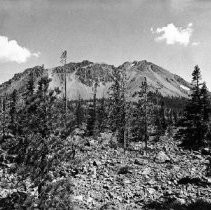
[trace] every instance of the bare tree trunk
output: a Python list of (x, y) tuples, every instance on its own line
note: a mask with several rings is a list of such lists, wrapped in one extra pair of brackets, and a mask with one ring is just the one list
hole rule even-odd
[(65, 103), (65, 128), (67, 125), (67, 69), (65, 68), (67, 56), (67, 51), (65, 50), (62, 54), (60, 58), (61, 58), (61, 62), (63, 65), (64, 69), (65, 73), (64, 71), (65, 77), (64, 82), (65, 82), (64, 86), (66, 87), (64, 87), (65, 91), (64, 97)]
[(144, 96), (145, 94), (144, 98), (145, 96), (144, 101), (144, 116), (145, 132), (145, 138), (144, 136), (145, 144), (145, 151), (147, 155), (147, 146), (149, 137), (148, 130), (148, 121), (147, 108), (147, 104), (148, 100), (147, 95), (147, 80), (145, 76), (144, 81)]
[(126, 151), (127, 147), (127, 123), (125, 123), (124, 132), (124, 153)]
[(98, 86), (97, 82), (95, 82), (94, 87), (93, 93), (94, 91), (93, 98), (93, 109), (94, 113), (92, 114), (94, 114), (93, 119), (94, 117), (93, 121), (94, 120), (93, 130), (93, 134), (94, 138), (96, 137), (97, 133), (97, 126), (96, 122), (97, 124), (96, 119), (96, 103), (97, 97), (96, 99), (97, 90), (97, 86)]
[(66, 62), (66, 58), (64, 62), (65, 74), (65, 125), (67, 128), (67, 69), (65, 68)]

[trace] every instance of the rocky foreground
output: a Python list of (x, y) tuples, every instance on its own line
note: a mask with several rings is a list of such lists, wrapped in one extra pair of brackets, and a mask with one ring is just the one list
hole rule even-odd
[[(162, 210), (169, 209), (211, 209), (211, 180), (207, 175), (207, 166), (209, 163), (209, 155), (202, 155), (201, 152), (185, 151), (178, 147), (179, 142), (175, 142), (172, 138), (165, 136), (161, 137), (160, 142), (149, 141), (147, 154), (144, 154), (143, 145), (139, 143), (131, 143), (128, 150), (124, 152), (124, 150), (118, 147), (110, 134), (103, 134), (97, 140), (89, 139), (85, 141), (84, 147), (77, 150), (75, 158), (69, 162), (64, 164), (64, 170), (60, 172), (60, 177), (53, 177), (51, 182), (56, 182), (63, 179), (68, 179), (72, 186), (71, 193), (68, 195), (73, 203), (74, 209), (98, 209), (102, 210), (119, 209), (123, 210), (130, 209), (158, 209)], [(20, 186), (17, 190), (17, 178), (15, 174), (6, 174), (10, 166), (0, 168), (0, 209), (6, 209), (6, 204), (11, 206), (9, 199), (17, 200), (17, 196), (14, 198), (15, 193), (19, 192), (18, 202), (23, 202), (26, 194), (29, 193), (36, 197), (37, 191), (30, 182), (29, 179), (24, 188)], [(20, 192), (24, 194), (20, 198)]]
[[(71, 180), (74, 186), (74, 194), (73, 198), (80, 208), (85, 209), (172, 209), (180, 207), (185, 209), (186, 206), (199, 200), (206, 202), (211, 202), (211, 180), (205, 176), (207, 173), (208, 156), (204, 156), (197, 152), (184, 151), (177, 146), (178, 142), (174, 142), (172, 138), (162, 137), (158, 143), (150, 142), (149, 148), (147, 154), (143, 154), (143, 146), (139, 144), (135, 144), (131, 145), (130, 150), (125, 152), (120, 149), (110, 148), (103, 145), (94, 143), (84, 156), (83, 167), (83, 171)], [(110, 137), (106, 136), (102, 136), (102, 143)], [(202, 201), (200, 201), (200, 206), (202, 207)]]

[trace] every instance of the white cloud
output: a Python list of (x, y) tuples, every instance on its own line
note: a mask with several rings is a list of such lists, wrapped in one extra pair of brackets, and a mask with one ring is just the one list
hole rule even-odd
[(23, 63), (27, 61), (27, 59), (28, 59), (33, 56), (35, 57), (39, 57), (40, 56), (40, 52), (35, 53), (29, 52), (31, 51), (24, 47), (22, 47), (18, 44), (16, 40), (9, 40), (8, 37), (4, 36), (0, 36), (0, 61), (3, 62), (12, 62)]
[(193, 24), (191, 23), (190, 22), (186, 28), (181, 27), (177, 27), (172, 23), (165, 26), (161, 28), (157, 28), (155, 31), (152, 27), (151, 30), (151, 32), (158, 35), (155, 39), (155, 41), (159, 42), (160, 41), (164, 41), (169, 45), (173, 45), (178, 43), (178, 44), (186, 46), (190, 43), (190, 39), (193, 33)]

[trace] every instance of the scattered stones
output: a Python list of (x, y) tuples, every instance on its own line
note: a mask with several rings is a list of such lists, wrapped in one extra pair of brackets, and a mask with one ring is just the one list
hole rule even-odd
[[(103, 210), (118, 209), (144, 209), (143, 207), (146, 203), (161, 202), (166, 199), (172, 199), (170, 203), (182, 205), (187, 205), (188, 202), (195, 201), (197, 197), (209, 198), (211, 191), (209, 185), (211, 185), (211, 179), (204, 177), (205, 173), (205, 159), (208, 165), (208, 157), (205, 157), (198, 153), (186, 151), (177, 149), (177, 144), (172, 140), (161, 138), (159, 142), (149, 142), (150, 149), (144, 157), (140, 152), (143, 144), (137, 143), (137, 150), (124, 152), (118, 148), (115, 150), (107, 145), (105, 145), (103, 150), (100, 142), (93, 150), (93, 145), (89, 146), (89, 151), (76, 154), (81, 157), (81, 165), (76, 167), (78, 170), (68, 169), (67, 175), (73, 185), (73, 192), (72, 199), (76, 204), (80, 210), (84, 210), (99, 209)], [(6, 179), (3, 177), (3, 173), (0, 169), (0, 178), (2, 186), (5, 186)], [(164, 152), (163, 147), (168, 148)], [(0, 186), (0, 192), (4, 192)], [(8, 170), (8, 168), (4, 168), (3, 170)], [(169, 163), (167, 164), (159, 164), (161, 163)], [(97, 139), (95, 144), (98, 144)], [(172, 163), (171, 159), (175, 160)], [(162, 151), (157, 153), (157, 151)]]
[[(209, 181), (201, 178), (205, 171), (205, 158), (199, 153), (191, 152), (178, 149), (176, 143), (172, 140), (167, 139), (164, 141), (159, 141), (149, 147), (154, 149), (148, 151), (148, 154), (144, 156), (138, 152), (141, 151), (142, 144), (137, 143), (137, 151), (127, 151), (126, 154), (122, 150), (118, 149), (109, 148), (109, 146), (105, 146), (105, 150), (100, 149), (96, 151), (91, 152), (92, 157), (87, 158), (87, 162), (92, 163), (87, 166), (87, 178), (82, 181), (81, 179), (74, 179), (76, 191), (83, 195), (83, 201), (78, 201), (78, 204), (81, 204), (82, 209), (143, 209), (144, 204), (155, 201), (158, 202), (162, 202), (162, 199), (167, 199), (172, 198), (172, 203), (180, 205), (186, 205), (188, 201), (195, 201), (197, 197), (209, 197), (211, 191), (209, 191)], [(91, 196), (95, 202), (90, 202), (89, 208), (83, 205), (86, 199)], [(94, 166), (97, 170), (97, 177), (94, 179), (89, 171)], [(96, 191), (101, 199), (97, 199), (97, 195), (89, 194), (88, 191)], [(163, 151), (163, 146), (170, 149)], [(156, 149), (161, 152), (156, 153), (155, 155)], [(190, 180), (183, 180), (188, 177)], [(163, 165), (159, 163), (169, 163)], [(197, 178), (199, 179), (197, 183)]]

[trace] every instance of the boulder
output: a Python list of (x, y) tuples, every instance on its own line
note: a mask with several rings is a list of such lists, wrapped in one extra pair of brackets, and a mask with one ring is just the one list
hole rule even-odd
[(155, 194), (156, 190), (153, 188), (148, 188), (147, 190), (150, 195), (151, 193), (151, 195)]
[(198, 154), (196, 155), (194, 155), (193, 158), (196, 159), (203, 160), (203, 159), (202, 155)]
[(204, 155), (211, 155), (211, 152), (209, 148), (204, 148), (201, 150), (201, 154)]
[(144, 165), (137, 159), (135, 159), (134, 164), (139, 165)]
[(170, 156), (168, 156), (162, 151), (161, 151), (156, 155), (155, 160), (157, 163), (166, 163), (171, 161), (169, 157)]
[(101, 165), (100, 161), (96, 160), (93, 161), (93, 166), (98, 167)]
[(195, 178), (194, 176), (194, 178), (187, 176), (185, 177), (184, 177), (179, 180), (178, 179), (178, 184), (180, 184), (185, 185), (190, 184), (198, 186), (202, 186), (205, 187), (210, 185), (209, 181), (207, 181), (209, 180), (202, 177), (201, 178), (197, 177)]
[(21, 192), (17, 191), (18, 192), (13, 192), (12, 194), (8, 194), (7, 196), (2, 198), (1, 196), (0, 199), (0, 209), (24, 209), (22, 205), (24, 204), (24, 202), (27, 198), (27, 194), (25, 192)]
[(118, 174), (125, 174), (132, 173), (129, 166), (123, 166), (125, 167), (121, 167), (118, 172)]
[(151, 173), (151, 169), (148, 167), (146, 168), (142, 171), (141, 172), (142, 175), (147, 175)]
[(176, 198), (177, 202), (181, 205), (185, 205), (186, 204), (186, 200), (183, 198)]

